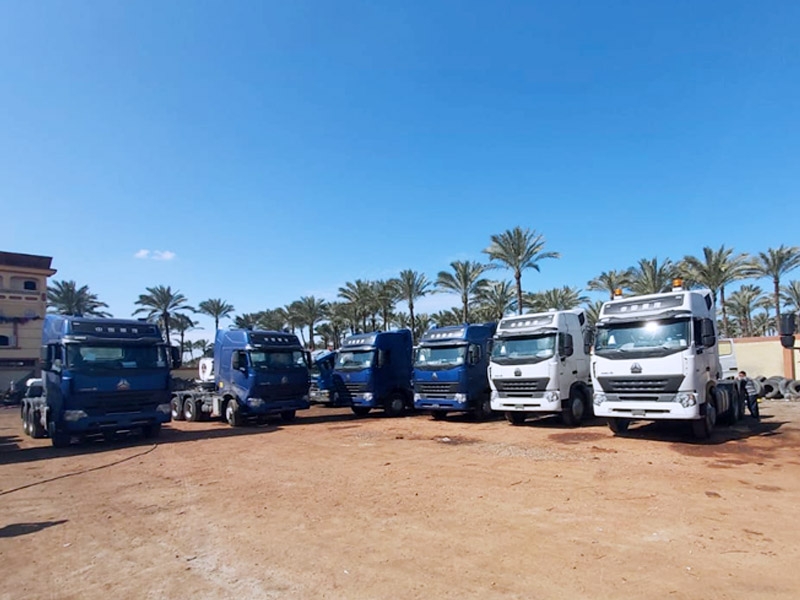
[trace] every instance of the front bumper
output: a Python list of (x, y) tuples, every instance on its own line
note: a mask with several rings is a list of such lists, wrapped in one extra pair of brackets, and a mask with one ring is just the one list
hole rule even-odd
[(492, 410), (500, 412), (534, 412), (549, 413), (560, 412), (562, 409), (562, 402), (559, 393), (555, 391), (536, 392), (524, 397), (517, 396), (509, 397), (506, 393), (493, 391), (491, 397), (491, 406)]
[(251, 402), (239, 403), (240, 408), (243, 416), (265, 416), (279, 414), (286, 411), (297, 410), (304, 410), (310, 408), (310, 403), (308, 399), (296, 399), (276, 401), (263, 401), (260, 403), (253, 403)]
[(676, 394), (666, 394), (662, 400), (621, 400), (615, 394), (605, 394), (605, 398), (598, 403), (596, 394), (593, 408), (596, 417), (656, 420), (694, 420), (701, 417), (700, 404), (696, 401), (685, 406), (686, 402), (682, 403), (675, 400)]
[(460, 398), (448, 397), (450, 398), (432, 398), (419, 394), (415, 394), (414, 401), (414, 408), (418, 410), (443, 411), (467, 411), (472, 409), (471, 403), (469, 397), (465, 394)]
[(93, 415), (79, 416), (83, 411), (77, 410), (64, 411), (59, 429), (66, 432), (79, 435), (126, 430), (166, 423), (172, 419), (169, 410), (165, 411), (159, 410), (134, 413), (120, 413), (98, 416)]

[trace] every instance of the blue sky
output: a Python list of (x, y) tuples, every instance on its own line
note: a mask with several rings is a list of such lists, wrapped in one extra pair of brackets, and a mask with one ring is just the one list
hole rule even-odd
[[(4, 222), (1, 250), (52, 255), (58, 278), (88, 284), (117, 316), (128, 316), (147, 285), (172, 285), (195, 303), (220, 296), (244, 313), (280, 306), (308, 294), (332, 300), (345, 281), (391, 277), (407, 267), (433, 277), (455, 259), (481, 260), (491, 234), (519, 225), (537, 230), (562, 257), (522, 276), (526, 290), (584, 284), (603, 270), (624, 268), (645, 257), (678, 258), (723, 244), (751, 253), (798, 242), (795, 228), (800, 157), (800, 2), (373, 2), (7, 1), (0, 3), (0, 201)], [(438, 310), (458, 303), (453, 297), (435, 296), (421, 301), (418, 310)], [(194, 337), (212, 337), (208, 321)]]

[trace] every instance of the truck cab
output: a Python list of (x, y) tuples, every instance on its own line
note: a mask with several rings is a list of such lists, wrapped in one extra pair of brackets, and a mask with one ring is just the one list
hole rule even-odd
[(71, 437), (102, 433), (108, 434), (123, 430), (141, 429), (146, 437), (158, 435), (162, 423), (170, 421), (170, 367), (179, 365), (178, 353), (164, 342), (157, 325), (136, 320), (127, 320), (47, 315), (43, 327), (42, 366), (43, 401), (35, 408), (31, 405), (31, 430), (47, 433), (56, 447), (69, 445)]
[(735, 386), (724, 386), (718, 381), (721, 377), (713, 296), (709, 290), (684, 290), (681, 282), (677, 279), (671, 292), (625, 298), (619, 297), (604, 304), (600, 311), (592, 360), (594, 414), (606, 418), (611, 429), (616, 433), (624, 432), (632, 420), (675, 420), (690, 421), (697, 438), (708, 438), (718, 416), (736, 420), (739, 404)]
[(333, 375), (335, 390), (341, 401), (351, 406), (352, 411), (359, 416), (364, 416), (375, 408), (382, 408), (388, 416), (401, 416), (413, 403), (412, 378), (412, 336), (409, 330), (404, 329), (399, 331), (379, 332), (353, 335), (345, 339), (342, 346), (339, 350)]
[(589, 359), (592, 340), (592, 333), (582, 309), (553, 311), (506, 317), (500, 321), (494, 339), (489, 368), (489, 375), (492, 392), (491, 406), (493, 410), (503, 412), (510, 423), (517, 425), (522, 424), (528, 416), (539, 414), (560, 414), (566, 424), (575, 426), (591, 415), (591, 381), (589, 371)]
[(429, 410), (435, 419), (444, 418), (448, 412), (470, 412), (480, 420), (491, 417), (491, 393), (487, 372), (492, 341), (497, 326), (493, 323), (434, 328), (424, 335), (415, 351), (414, 372), (414, 408), (421, 410)]
[(334, 382), (334, 372), (336, 364), (337, 352), (333, 351), (321, 351), (316, 356), (312, 356), (312, 365), (310, 371), (310, 398), (312, 402), (315, 402), (333, 407), (348, 406), (347, 401), (342, 399), (337, 391)]

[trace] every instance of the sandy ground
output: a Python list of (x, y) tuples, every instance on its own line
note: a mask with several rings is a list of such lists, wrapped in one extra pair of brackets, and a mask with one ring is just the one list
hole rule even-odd
[(171, 423), (155, 444), (137, 438), (52, 450), (48, 441), (23, 437), (16, 408), (0, 409), (0, 598), (331, 598), (340, 599), (395, 598), (800, 598), (800, 403), (762, 403), (762, 423), (747, 418), (734, 428), (719, 428), (710, 443), (695, 443), (685, 428), (643, 424), (616, 438), (600, 420), (572, 430), (551, 417), (514, 427), (501, 420), (479, 423), (458, 415), (439, 423), (422, 414), (393, 420), (376, 415), (357, 420), (345, 409), (311, 408), (291, 423), (232, 429), (221, 423)]

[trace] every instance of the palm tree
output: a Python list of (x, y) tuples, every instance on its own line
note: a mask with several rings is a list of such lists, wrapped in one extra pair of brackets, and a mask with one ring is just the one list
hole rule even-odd
[(163, 326), (165, 338), (169, 344), (170, 336), (170, 315), (184, 311), (194, 312), (193, 308), (187, 304), (187, 300), (185, 296), (177, 290), (173, 292), (170, 286), (165, 286), (160, 285), (150, 288), (146, 288), (148, 294), (140, 294), (139, 299), (134, 302), (141, 307), (133, 311), (133, 315), (145, 313), (148, 319), (157, 318)]
[(767, 312), (761, 312), (753, 316), (752, 321), (752, 334), (755, 336), (765, 336), (770, 334), (772, 326), (772, 322)]
[(420, 313), (416, 318), (415, 327), (416, 329), (412, 330), (412, 336), (416, 339), (420, 339), (431, 327), (432, 323), (432, 319), (428, 314), (424, 313)]
[(753, 335), (752, 318), (753, 311), (757, 308), (763, 292), (759, 286), (749, 284), (743, 285), (736, 291), (731, 294), (727, 300), (728, 309), (732, 315), (739, 323), (740, 329), (743, 335), (747, 337)]
[(616, 290), (624, 290), (630, 287), (632, 275), (632, 269), (629, 268), (623, 271), (612, 270), (603, 272), (598, 276), (591, 280), (587, 284), (587, 289), (591, 291), (606, 292), (609, 294), (609, 299), (614, 300)]
[(200, 351), (201, 357), (206, 355), (213, 350), (213, 343), (205, 339), (197, 339), (192, 345), (193, 349)]
[(788, 284), (781, 287), (781, 297), (786, 308), (792, 309), (795, 311), (800, 310), (800, 281), (796, 280), (792, 280)]
[(390, 279), (389, 281), (379, 280), (371, 283), (373, 289), (372, 294), (376, 305), (380, 311), (382, 319), (382, 326), (384, 331), (388, 330), (392, 312), (399, 297), (399, 293), (395, 280)]
[(466, 322), (462, 320), (463, 314), (461, 310), (457, 307), (454, 307), (448, 310), (441, 310), (429, 317), (436, 327), (443, 327), (459, 325)]
[(198, 306), (198, 312), (206, 315), (214, 319), (215, 325), (215, 331), (219, 329), (219, 321), (224, 318), (229, 318), (234, 311), (234, 306), (220, 299), (208, 299), (201, 302)]
[(55, 281), (47, 288), (47, 299), (49, 311), (57, 314), (79, 316), (108, 317), (112, 315), (100, 309), (109, 308), (106, 303), (99, 301), (96, 294), (90, 292), (88, 285), (78, 286), (74, 280), (64, 281)]
[(241, 315), (235, 316), (233, 325), (235, 329), (254, 330), (259, 328), (260, 313), (244, 313)]
[(500, 234), (491, 235), (491, 245), (482, 251), (493, 260), (513, 271), (516, 287), (518, 313), (522, 315), (522, 288), (521, 279), (523, 270), (533, 269), (539, 273), (540, 269), (539, 262), (543, 259), (560, 258), (559, 252), (544, 252), (545, 238), (534, 230), (517, 226)]
[(708, 288), (712, 293), (716, 305), (718, 291), (722, 313), (723, 335), (729, 337), (725, 298), (725, 286), (747, 277), (749, 272), (748, 255), (742, 253), (733, 255), (733, 250), (722, 245), (717, 251), (707, 246), (703, 248), (703, 259), (687, 255), (678, 266), (679, 272), (687, 279)]
[(185, 333), (195, 328), (198, 323), (186, 315), (181, 313), (176, 313), (170, 316), (170, 325), (173, 331), (179, 333), (179, 344), (181, 357), (183, 356), (185, 347)]
[(331, 345), (335, 348), (339, 346), (339, 341), (337, 337), (337, 332), (329, 321), (318, 325), (315, 329), (315, 334), (322, 338), (322, 345), (326, 348)]
[(535, 312), (543, 312), (552, 309), (559, 310), (569, 310), (577, 307), (581, 304), (589, 301), (588, 297), (581, 294), (582, 290), (568, 286), (559, 287), (535, 293), (527, 293), (523, 299), (526, 306)]
[(631, 280), (630, 289), (637, 295), (652, 294), (670, 291), (675, 273), (675, 267), (672, 261), (668, 258), (664, 259), (663, 263), (659, 266), (657, 257), (650, 259), (640, 259), (637, 266), (631, 269)]
[(800, 247), (793, 246), (789, 247), (782, 245), (778, 249), (769, 248), (766, 253), (760, 252), (752, 264), (751, 275), (757, 277), (768, 277), (772, 279), (774, 304), (776, 311), (776, 329), (779, 329), (780, 317), (780, 278), (800, 265)]
[(257, 325), (258, 329), (270, 331), (279, 331), (283, 330), (287, 323), (287, 314), (283, 308), (279, 308), (277, 309), (267, 309), (258, 313)]
[[(393, 281), (399, 298), (405, 301), (408, 306), (410, 318), (410, 328), (412, 332), (416, 332), (416, 328), (414, 308), (414, 302), (418, 299), (428, 294), (430, 290), (431, 283), (424, 274), (409, 269), (400, 272), (399, 277)], [(413, 341), (416, 341), (416, 336)]]
[(300, 335), (303, 346), (305, 346), (305, 341), (303, 331), (305, 324), (303, 313), (303, 308), (299, 301), (295, 301), (283, 307), (283, 309), (287, 317), (286, 321), (291, 332), (295, 335), (297, 328), (300, 328)]
[(584, 308), (587, 321), (589, 327), (593, 328), (598, 321), (603, 303), (603, 301), (598, 300), (594, 301), (587, 302)]
[(489, 266), (473, 261), (454, 261), (449, 264), (453, 272), (443, 271), (438, 272), (436, 284), (440, 291), (456, 293), (462, 298), (462, 323), (469, 323), (469, 306), (474, 296), (486, 285), (487, 281), (481, 277), (487, 270)]
[(313, 296), (305, 296), (295, 303), (301, 322), (309, 328), (309, 342), (311, 351), (315, 349), (314, 336), (314, 327), (317, 322), (323, 320), (327, 315), (327, 302), (322, 299), (317, 299)]
[(490, 281), (476, 293), (476, 307), (478, 312), (482, 315), (480, 320), (493, 321), (498, 321), (509, 312), (513, 311), (516, 305), (515, 292), (510, 281)]
[(373, 301), (372, 287), (368, 281), (358, 279), (354, 282), (346, 282), (344, 286), (339, 288), (338, 296), (348, 303), (352, 305), (352, 311), (356, 317), (356, 322), (361, 323), (364, 331), (367, 329), (367, 319), (372, 311)]

